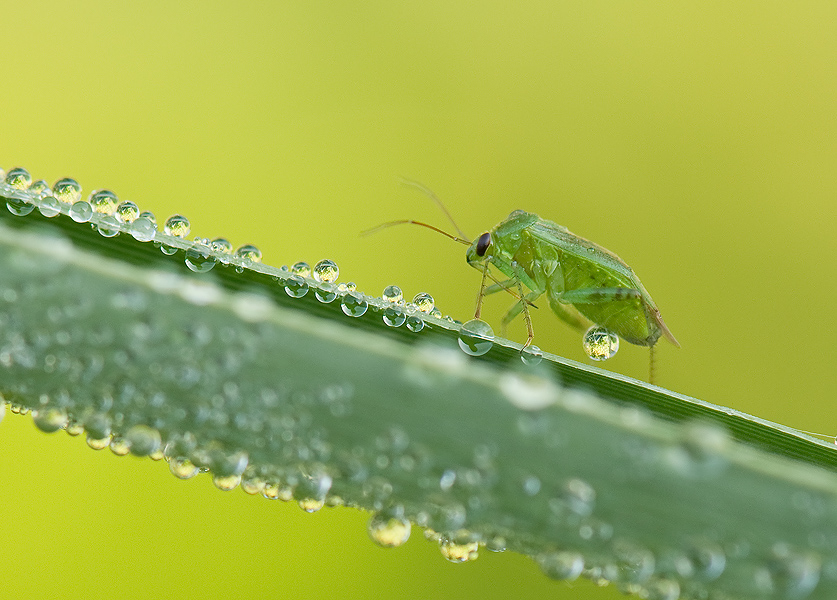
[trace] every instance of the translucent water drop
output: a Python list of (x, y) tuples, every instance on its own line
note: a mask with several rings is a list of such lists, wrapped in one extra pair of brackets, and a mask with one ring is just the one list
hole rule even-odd
[(342, 295), (348, 292), (352, 292), (356, 291), (357, 287), (354, 282), (347, 282), (338, 284), (338, 290)]
[(33, 422), (40, 430), (46, 433), (51, 433), (57, 431), (66, 427), (68, 422), (68, 415), (62, 410), (54, 408), (46, 408), (32, 411)]
[(157, 221), (156, 217), (153, 212), (149, 211), (142, 211), (138, 216), (138, 218), (145, 218), (153, 224), (156, 229), (157, 226)]
[(461, 563), (474, 560), (478, 557), (478, 543), (474, 542), (473, 543), (459, 544), (447, 539), (443, 539), (440, 543), (440, 550), (445, 559), (454, 563)]
[(406, 316), (404, 310), (397, 306), (389, 307), (384, 310), (383, 317), (384, 323), (391, 327), (400, 327), (406, 320)]
[(434, 307), (430, 312), (429, 314), (434, 317), (440, 319), (442, 318), (442, 314), (440, 310), (439, 309)]
[(10, 186), (16, 189), (23, 190), (27, 189), (32, 184), (32, 178), (30, 173), (24, 168), (20, 167), (17, 167), (9, 170), (5, 177), (5, 183)]
[(494, 536), (487, 540), (485, 545), (486, 549), (492, 552), (505, 552), (507, 548), (507, 541), (505, 537), (501, 536)]
[(213, 477), (213, 484), (219, 489), (223, 491), (230, 491), (236, 488), (241, 482), (241, 475), (231, 475), (221, 476), (217, 475)]
[(309, 264), (303, 261), (301, 261), (294, 264), (291, 268), (291, 273), (292, 273), (301, 277), (306, 278), (311, 277), (311, 269)]
[(73, 436), (77, 436), (84, 431), (82, 424), (77, 421), (73, 419), (69, 419), (65, 431), (68, 435)]
[(51, 195), (51, 189), (49, 185), (46, 181), (41, 179), (34, 182), (29, 186), (28, 191), (36, 195), (39, 199), (48, 195)]
[(373, 515), (369, 520), (367, 528), (370, 538), (377, 544), (382, 547), (389, 548), (401, 546), (410, 538), (411, 528), (410, 522), (403, 515), (393, 511), (383, 511)]
[(649, 579), (654, 571), (656, 561), (654, 555), (648, 550), (626, 541), (618, 541), (614, 543), (613, 551), (617, 558), (618, 580), (627, 583), (642, 583)]
[(217, 263), (217, 258), (208, 251), (200, 249), (196, 247), (192, 247), (186, 251), (185, 258), (185, 263), (191, 271), (199, 273), (204, 273), (213, 269)]
[(337, 295), (335, 286), (331, 283), (322, 283), (319, 287), (315, 289), (315, 295), (318, 301), (325, 303), (329, 303), (336, 299)]
[(339, 275), (339, 269), (336, 263), (331, 260), (325, 259), (318, 262), (315, 266), (312, 273), (314, 279), (320, 282), (332, 283), (338, 279)]
[(92, 437), (89, 433), (86, 439), (87, 445), (91, 448), (95, 450), (101, 450), (109, 446), (111, 440), (110, 435), (102, 438)]
[(118, 456), (123, 456), (127, 455), (130, 451), (130, 445), (123, 437), (119, 436), (112, 436), (109, 446), (112, 453)]
[(105, 439), (109, 439), (111, 434), (111, 422), (109, 418), (102, 414), (93, 414), (84, 420), (84, 427), (88, 434), (88, 438), (92, 438), (98, 440)]
[(180, 457), (168, 459), (170, 472), (180, 479), (188, 479), (193, 477), (198, 474), (199, 468), (186, 458)]
[(591, 360), (601, 361), (606, 360), (614, 356), (617, 352), (619, 348), (619, 337), (602, 326), (593, 326), (587, 330), (583, 338), (583, 347), (585, 352)]
[(60, 202), (67, 204), (73, 204), (81, 199), (82, 186), (77, 181), (71, 178), (64, 178), (57, 181), (53, 186), (53, 196)]
[(413, 303), (421, 312), (426, 313), (430, 313), (435, 307), (435, 300), (430, 294), (423, 292), (415, 295), (413, 299)]
[(29, 214), (34, 210), (35, 206), (23, 200), (15, 198), (6, 198), (6, 206), (10, 213), (16, 216), (25, 216)]
[(565, 581), (572, 581), (578, 578), (581, 574), (584, 568), (584, 562), (583, 558), (579, 553), (570, 551), (557, 551), (540, 555), (537, 559), (537, 561), (544, 574), (553, 579)]
[(341, 310), (347, 315), (353, 317), (359, 317), (366, 313), (368, 307), (368, 303), (361, 295), (351, 292), (343, 296), (341, 303)]
[(92, 216), (93, 212), (92, 208), (88, 202), (82, 200), (74, 203), (69, 210), (69, 216), (75, 221), (81, 223), (88, 222)]
[(39, 210), (42, 215), (49, 218), (56, 216), (60, 213), (60, 208), (59, 201), (53, 196), (46, 196), (40, 201)]
[(184, 238), (190, 233), (190, 222), (184, 215), (175, 214), (167, 219), (164, 226), (164, 233), (173, 237)]
[(306, 512), (311, 513), (316, 512), (323, 508), (325, 504), (325, 499), (321, 500), (310, 498), (306, 498), (298, 501), (299, 507)]
[(124, 201), (117, 206), (115, 213), (116, 218), (122, 222), (128, 224), (133, 223), (140, 215), (139, 207), (133, 201)]
[(410, 331), (417, 332), (421, 331), (424, 327), (424, 321), (420, 317), (414, 316), (409, 316), (406, 320), (406, 326)]
[(168, 256), (171, 256), (177, 253), (178, 249), (176, 247), (163, 244), (159, 246), (162, 253)]
[(542, 360), (543, 354), (539, 347), (531, 345), (523, 349), (520, 355), (522, 362), (528, 365), (538, 365)]
[(109, 215), (102, 218), (100, 222), (97, 225), (98, 232), (104, 237), (109, 238), (118, 235), (120, 231), (120, 223), (113, 215)]
[(284, 283), (284, 288), (289, 297), (300, 298), (306, 295), (310, 288), (301, 275), (292, 275), (286, 279)]
[(147, 456), (155, 452), (161, 447), (162, 443), (159, 431), (150, 427), (143, 425), (135, 425), (126, 432), (124, 439), (128, 446), (130, 453), (136, 456)]
[(260, 263), (262, 260), (262, 253), (256, 246), (249, 244), (239, 247), (235, 252), (235, 256), (254, 263)]
[(259, 477), (254, 475), (245, 475), (242, 476), (240, 485), (243, 491), (248, 494), (253, 495), (261, 494), (265, 487), (265, 481)]
[(458, 340), (460, 348), (466, 353), (472, 356), (480, 356), (485, 354), (493, 347), (494, 333), (490, 326), (485, 322), (479, 319), (473, 319), (461, 325)]
[(382, 294), (382, 298), (387, 301), (393, 303), (399, 303), (403, 302), (403, 293), (400, 287), (394, 285), (390, 285), (385, 288)]
[(215, 252), (228, 255), (232, 255), (233, 247), (231, 242), (224, 238), (215, 238), (210, 244), (210, 248)]
[(88, 202), (94, 211), (101, 214), (112, 214), (115, 212), (118, 202), (116, 194), (109, 190), (99, 190), (91, 193), (88, 199)]
[(143, 242), (147, 242), (154, 239), (156, 232), (156, 224), (147, 218), (145, 217), (137, 217), (131, 224), (130, 234), (137, 240)]

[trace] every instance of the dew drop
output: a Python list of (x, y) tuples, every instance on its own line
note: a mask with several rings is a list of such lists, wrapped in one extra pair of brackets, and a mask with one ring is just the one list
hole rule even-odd
[(114, 455), (123, 456), (127, 455), (130, 451), (130, 445), (123, 437), (119, 436), (112, 436), (109, 446)]
[(356, 291), (357, 287), (354, 282), (348, 282), (346, 283), (342, 283), (338, 284), (338, 290), (342, 295), (348, 292), (352, 292)]
[(217, 258), (208, 251), (193, 246), (186, 251), (185, 256), (185, 265), (192, 271), (198, 273), (204, 273), (213, 269), (217, 263)]
[(23, 190), (27, 189), (32, 184), (32, 178), (30, 173), (24, 168), (20, 167), (17, 167), (9, 170), (5, 177), (5, 183), (10, 186), (16, 189)]
[(375, 514), (370, 518), (367, 528), (370, 538), (378, 545), (382, 547), (389, 548), (401, 546), (410, 538), (411, 528), (410, 522), (403, 515), (402, 511), (392, 511), (382, 511)]
[(544, 574), (553, 579), (565, 581), (572, 581), (578, 578), (581, 574), (584, 568), (584, 562), (583, 558), (579, 553), (571, 551), (557, 551), (540, 555), (537, 559), (539, 565)]
[(583, 348), (585, 352), (591, 360), (601, 361), (606, 360), (614, 356), (617, 352), (619, 348), (619, 337), (602, 326), (593, 326), (586, 331), (583, 338)]
[(306, 498), (298, 501), (299, 507), (306, 512), (311, 513), (317, 512), (324, 507), (325, 503), (324, 499), (320, 500), (312, 498)]
[(130, 453), (136, 456), (147, 456), (157, 451), (162, 445), (160, 434), (156, 429), (143, 425), (135, 425), (126, 432), (124, 440), (127, 443)]
[(385, 324), (391, 327), (399, 327), (404, 324), (406, 320), (406, 316), (403, 309), (397, 305), (393, 307), (389, 307), (384, 310), (383, 316), (383, 320)]
[(109, 418), (102, 414), (93, 414), (84, 420), (84, 427), (87, 432), (88, 439), (101, 440), (109, 440), (111, 433), (111, 423)]
[(458, 544), (448, 539), (442, 539), (440, 542), (440, 550), (445, 559), (454, 563), (461, 563), (475, 560), (478, 556), (478, 543), (475, 542), (463, 544)]
[(233, 250), (231, 242), (224, 238), (215, 238), (210, 244), (210, 248), (215, 252), (227, 255), (231, 255)]
[(670, 579), (655, 579), (643, 585), (644, 591), (641, 595), (648, 600), (678, 600), (680, 597), (680, 585), (676, 580)]
[(507, 541), (505, 537), (501, 536), (493, 536), (486, 541), (486, 549), (492, 552), (505, 552), (507, 548)]
[(254, 263), (260, 263), (262, 260), (262, 253), (256, 246), (248, 244), (240, 247), (235, 251), (235, 256)]
[(39, 210), (42, 215), (49, 218), (57, 216), (60, 212), (60, 208), (59, 201), (53, 196), (46, 196), (40, 201)]
[(432, 312), (435, 307), (435, 300), (429, 293), (422, 292), (415, 295), (413, 299), (413, 304), (422, 312), (428, 314)]
[(341, 310), (348, 316), (355, 317), (359, 317), (366, 313), (368, 306), (367, 301), (359, 294), (353, 292), (349, 292), (341, 299)]
[(317, 281), (322, 282), (331, 283), (337, 280), (339, 276), (339, 269), (336, 263), (331, 260), (325, 259), (318, 262), (313, 269), (313, 276)]
[(390, 285), (385, 288), (382, 294), (382, 298), (387, 301), (395, 304), (403, 302), (403, 293), (400, 287), (394, 285)]
[(33, 194), (39, 199), (47, 195), (51, 195), (51, 189), (49, 185), (45, 180), (41, 179), (33, 182), (29, 187), (28, 191)]
[(259, 477), (254, 475), (244, 474), (240, 484), (243, 491), (248, 494), (253, 495), (261, 494), (265, 487), (265, 481)]
[(236, 488), (241, 483), (241, 475), (229, 475), (223, 476), (217, 475), (213, 477), (213, 484), (219, 489), (223, 491), (230, 491)]
[(77, 181), (71, 178), (64, 178), (57, 181), (53, 186), (53, 196), (60, 202), (67, 204), (73, 204), (81, 199), (82, 186)]
[(642, 583), (648, 580), (654, 572), (656, 562), (653, 554), (648, 550), (625, 541), (618, 541), (614, 543), (613, 550), (617, 558), (617, 566), (619, 571), (617, 578), (622, 582), (631, 584), (638, 583)]
[(69, 210), (69, 216), (75, 221), (81, 223), (88, 222), (92, 216), (93, 212), (92, 208), (88, 202), (81, 200), (74, 203)]
[(164, 233), (173, 237), (184, 238), (189, 234), (191, 229), (189, 220), (184, 215), (175, 214), (167, 219), (164, 226)]
[(543, 354), (539, 347), (531, 345), (523, 349), (520, 355), (522, 362), (528, 365), (538, 365), (542, 360)]
[(301, 261), (294, 264), (290, 269), (292, 273), (301, 277), (306, 278), (311, 276), (311, 269), (309, 264), (303, 261)]
[(138, 216), (131, 224), (130, 234), (137, 240), (143, 242), (147, 242), (153, 240), (156, 233), (156, 224), (146, 217)]
[(131, 224), (138, 218), (140, 213), (139, 208), (133, 201), (124, 201), (116, 207), (115, 215), (122, 223)]
[(96, 212), (102, 214), (112, 214), (115, 212), (118, 202), (116, 194), (109, 190), (99, 190), (93, 192), (89, 195), (88, 202), (95, 213)]
[(420, 317), (412, 315), (406, 318), (406, 326), (410, 331), (417, 332), (421, 331), (425, 325), (424, 321)]
[(486, 322), (479, 319), (473, 319), (461, 325), (458, 340), (460, 348), (466, 353), (472, 356), (480, 356), (485, 354), (493, 347), (494, 334), (492, 329)]
[(430, 311), (430, 315), (435, 318), (440, 319), (442, 318), (442, 314), (440, 310), (435, 307)]
[(92, 437), (89, 433), (86, 439), (87, 445), (91, 448), (95, 450), (101, 450), (109, 446), (111, 439), (109, 435), (102, 438)]
[(334, 284), (330, 283), (322, 283), (319, 287), (315, 289), (315, 295), (318, 301), (325, 303), (329, 303), (335, 300), (337, 296)]
[(156, 229), (157, 226), (157, 221), (156, 217), (153, 212), (149, 211), (142, 211), (138, 216), (138, 218), (144, 218), (148, 220), (153, 224)]
[(57, 431), (66, 427), (68, 423), (68, 417), (65, 411), (55, 408), (45, 408), (32, 411), (33, 421), (37, 428), (46, 433), (51, 433)]
[(292, 275), (286, 279), (284, 283), (284, 288), (288, 296), (295, 298), (302, 298), (308, 293), (309, 287), (301, 275)]
[(102, 236), (107, 238), (114, 237), (120, 233), (120, 222), (112, 215), (107, 216), (103, 217), (97, 225), (97, 230)]
[(35, 206), (21, 199), (13, 198), (6, 198), (6, 206), (10, 213), (16, 216), (25, 216), (29, 214), (34, 210)]
[(170, 472), (177, 477), (181, 479), (189, 479), (198, 474), (199, 468), (186, 458), (182, 457), (168, 458)]

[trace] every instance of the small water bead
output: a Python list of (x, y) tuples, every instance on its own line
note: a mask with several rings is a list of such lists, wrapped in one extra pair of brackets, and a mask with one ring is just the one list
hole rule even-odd
[(235, 256), (244, 260), (256, 263), (261, 263), (262, 259), (262, 253), (256, 246), (248, 244), (240, 247), (235, 251)]
[(161, 447), (162, 443), (159, 431), (150, 427), (143, 425), (135, 425), (128, 430), (125, 435), (125, 442), (127, 443), (130, 453), (136, 456), (147, 456), (155, 452)]
[(614, 356), (617, 352), (619, 348), (619, 337), (602, 326), (593, 326), (587, 330), (583, 338), (583, 348), (585, 352), (591, 360), (601, 361), (606, 360)]
[(522, 362), (528, 365), (538, 365), (542, 360), (543, 354), (539, 347), (531, 345), (523, 349), (520, 355)]
[(216, 238), (210, 242), (210, 248), (215, 252), (227, 255), (231, 255), (233, 251), (233, 247), (231, 242), (224, 238)]
[(466, 353), (472, 356), (480, 356), (485, 354), (493, 347), (494, 335), (493, 331), (488, 323), (479, 319), (473, 319), (461, 325), (458, 340), (460, 348)]
[(143, 242), (147, 242), (154, 239), (156, 232), (156, 224), (147, 218), (140, 216), (131, 223), (130, 234), (137, 240)]
[(442, 318), (442, 314), (440, 310), (438, 308), (434, 307), (430, 312), (429, 315), (435, 318), (440, 319)]
[(429, 293), (422, 292), (415, 295), (412, 302), (421, 312), (426, 313), (431, 313), (435, 307), (435, 300)]
[(109, 190), (97, 190), (99, 191), (94, 191), (89, 195), (88, 202), (94, 211), (101, 214), (105, 214), (109, 215), (115, 212), (118, 202), (116, 194)]
[(28, 191), (36, 195), (39, 199), (48, 195), (51, 195), (51, 189), (49, 185), (46, 181), (41, 179), (34, 182), (29, 186)]
[(406, 317), (404, 310), (397, 306), (384, 308), (383, 319), (385, 324), (391, 327), (399, 327), (405, 323)]
[(248, 494), (253, 495), (261, 494), (265, 488), (266, 482), (258, 476), (251, 476), (243, 475), (240, 485), (243, 491)]
[(60, 212), (60, 205), (58, 200), (53, 196), (45, 196), (41, 201), (38, 208), (42, 215), (49, 218), (57, 216)]
[(33, 421), (37, 428), (46, 433), (52, 433), (66, 427), (68, 423), (68, 414), (62, 410), (54, 408), (45, 408), (32, 411)]
[(341, 299), (341, 310), (348, 316), (355, 317), (359, 317), (366, 313), (368, 308), (368, 303), (361, 295), (353, 292), (349, 292)]
[(108, 238), (113, 237), (119, 234), (121, 225), (119, 221), (112, 215), (107, 216), (102, 218), (100, 222), (97, 225), (98, 232), (104, 237)]
[(175, 214), (167, 219), (164, 226), (164, 233), (173, 237), (184, 238), (190, 233), (190, 222), (184, 215)]
[(401, 546), (409, 539), (411, 531), (411, 526), (409, 521), (398, 511), (383, 511), (373, 515), (369, 520), (367, 528), (370, 538), (378, 545), (382, 547), (389, 548)]
[(400, 287), (394, 285), (390, 285), (385, 288), (382, 294), (382, 298), (387, 301), (395, 304), (403, 302), (403, 293)]
[(357, 287), (356, 283), (352, 282), (342, 283), (338, 284), (338, 290), (342, 295), (348, 292), (352, 292), (356, 291)]
[(478, 543), (474, 542), (473, 543), (459, 544), (447, 539), (440, 540), (440, 550), (445, 559), (454, 563), (461, 563), (474, 560), (478, 557)]
[(643, 585), (644, 590), (641, 595), (648, 600), (678, 600), (681, 596), (680, 584), (676, 580), (670, 579), (655, 579)]
[(16, 189), (23, 190), (27, 189), (32, 184), (32, 178), (30, 173), (24, 168), (20, 167), (17, 167), (9, 170), (5, 177), (5, 183), (10, 186)]
[(335, 300), (337, 296), (336, 287), (331, 283), (322, 283), (319, 287), (315, 289), (315, 295), (318, 301), (325, 303), (329, 303)]
[(301, 277), (306, 278), (311, 276), (311, 269), (309, 264), (303, 261), (301, 261), (294, 264), (290, 269), (291, 273), (297, 275)]
[(25, 216), (29, 214), (34, 210), (35, 206), (22, 199), (12, 198), (6, 198), (6, 206), (10, 213), (16, 216)]
[(416, 316), (409, 316), (406, 320), (406, 326), (410, 331), (417, 332), (421, 331), (424, 327), (425, 323), (420, 317)]
[(69, 210), (69, 216), (75, 221), (81, 223), (88, 222), (92, 216), (93, 212), (92, 208), (88, 202), (82, 200), (74, 203)]
[(507, 541), (505, 537), (501, 536), (493, 536), (487, 540), (485, 546), (487, 550), (496, 553), (505, 552), (507, 548)]
[(570, 551), (557, 551), (540, 555), (537, 559), (537, 561), (544, 574), (553, 579), (565, 581), (572, 581), (578, 578), (581, 574), (584, 568), (584, 562), (583, 558), (579, 553)]
[(117, 206), (115, 213), (116, 218), (122, 222), (128, 224), (133, 223), (140, 215), (139, 207), (133, 201), (124, 201)]
[(111, 440), (110, 435), (102, 438), (93, 437), (88, 433), (86, 439), (87, 445), (91, 448), (95, 450), (101, 450), (109, 446)]
[(301, 275), (292, 275), (286, 279), (284, 283), (284, 288), (289, 297), (296, 298), (302, 298), (308, 293), (309, 287)]
[(64, 178), (57, 181), (53, 186), (53, 196), (60, 202), (67, 204), (73, 204), (81, 199), (82, 186), (77, 181), (71, 178)]
[(203, 250), (194, 246), (185, 252), (185, 263), (190, 270), (197, 273), (204, 273), (213, 269), (217, 263), (217, 258), (207, 250)]
[(113, 436), (111, 440), (109, 445), (111, 450), (115, 455), (119, 456), (123, 456), (127, 455), (130, 451), (130, 444), (123, 437), (119, 436)]
[(181, 479), (190, 479), (199, 473), (199, 468), (186, 458), (182, 457), (177, 457), (175, 458), (169, 458), (168, 460), (170, 472), (177, 477)]
[(143, 218), (149, 220), (153, 224), (156, 229), (157, 226), (157, 221), (156, 217), (153, 212), (149, 211), (142, 211), (138, 216), (138, 218)]
[(331, 283), (337, 280), (339, 276), (339, 269), (336, 263), (331, 260), (325, 259), (318, 262), (315, 266), (312, 273), (314, 279), (320, 282)]
[(217, 475), (213, 477), (213, 484), (219, 489), (223, 491), (230, 491), (238, 487), (241, 481), (241, 475), (235, 475), (219, 476)]

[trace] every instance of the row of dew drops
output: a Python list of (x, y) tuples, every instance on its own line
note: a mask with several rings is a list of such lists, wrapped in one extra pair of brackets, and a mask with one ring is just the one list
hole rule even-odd
[[(233, 251), (233, 245), (224, 238), (209, 239), (198, 237), (191, 244), (184, 241), (190, 232), (190, 221), (182, 215), (173, 215), (164, 222), (162, 234), (185, 242), (171, 244), (171, 240), (158, 239), (158, 227), (155, 215), (149, 211), (141, 211), (136, 203), (129, 201), (120, 202), (116, 194), (108, 190), (95, 190), (83, 201), (81, 184), (71, 178), (60, 179), (52, 187), (44, 180), (35, 181), (25, 168), (17, 167), (5, 173), (0, 168), (0, 177), (8, 187), (27, 193), (5, 198), (8, 210), (16, 216), (26, 216), (36, 208), (46, 217), (53, 217), (63, 212), (78, 223), (90, 222), (103, 237), (113, 237), (124, 231), (143, 243), (153, 241), (164, 254), (171, 255), (183, 248), (185, 255), (185, 263), (190, 270), (200, 273), (211, 271), (218, 262), (233, 264), (239, 273), (262, 261), (262, 252), (255, 246), (246, 244)], [(313, 287), (316, 300), (329, 304), (339, 297), (343, 313), (351, 317), (360, 317), (366, 313), (372, 299), (375, 310), (382, 311), (383, 322), (390, 327), (405, 327), (411, 331), (419, 333), (424, 327), (429, 316), (459, 327), (459, 347), (471, 356), (483, 356), (493, 347), (495, 336), (489, 324), (479, 319), (473, 319), (463, 324), (449, 316), (443, 316), (431, 295), (424, 292), (417, 294), (410, 303), (405, 303), (401, 288), (394, 285), (386, 287), (381, 296), (382, 304), (357, 291), (357, 286), (352, 282), (338, 284), (339, 268), (332, 260), (321, 260), (312, 268), (307, 262), (298, 262), (290, 267), (282, 266), (274, 277), (282, 284), (286, 293), (293, 298), (303, 298)], [(593, 360), (605, 360), (615, 355), (619, 347), (619, 338), (605, 328), (593, 326), (584, 334), (583, 350)], [(529, 345), (520, 354), (523, 363), (533, 365), (541, 362), (543, 353), (537, 346)]]

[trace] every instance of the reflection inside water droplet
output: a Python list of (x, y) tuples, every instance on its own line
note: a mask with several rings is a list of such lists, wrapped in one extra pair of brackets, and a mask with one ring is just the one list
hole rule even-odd
[(595, 326), (588, 329), (583, 338), (583, 348), (585, 352), (591, 360), (601, 361), (606, 360), (614, 356), (617, 352), (619, 348), (619, 338), (613, 333), (603, 327)]
[(459, 347), (466, 353), (472, 356), (480, 356), (485, 354), (493, 347), (494, 334), (492, 329), (486, 322), (479, 319), (473, 319), (461, 325), (459, 336)]

